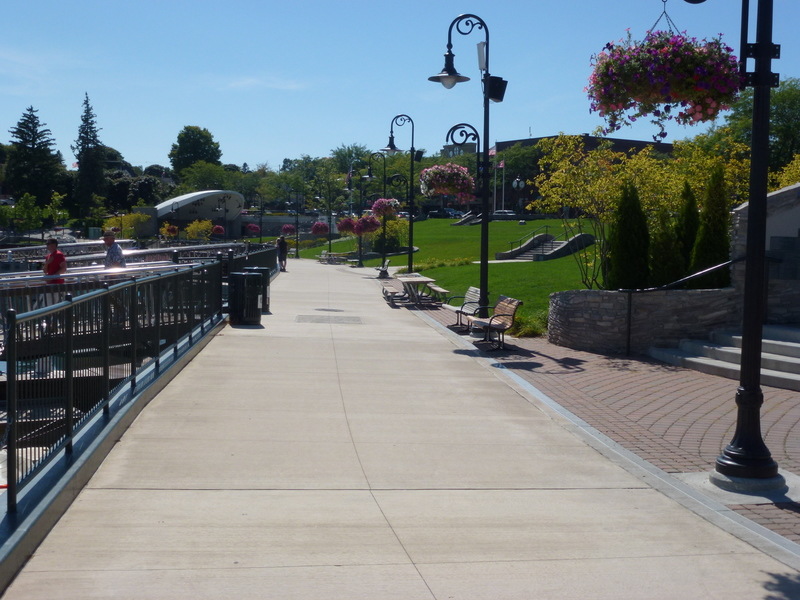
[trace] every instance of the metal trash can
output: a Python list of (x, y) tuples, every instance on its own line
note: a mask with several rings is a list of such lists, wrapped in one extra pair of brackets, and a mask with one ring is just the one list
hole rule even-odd
[(271, 267), (255, 266), (244, 267), (243, 271), (248, 272), (256, 272), (260, 274), (262, 278), (261, 287), (261, 314), (270, 314), (270, 283)]
[(229, 274), (228, 278), (229, 296), (229, 317), (231, 325), (259, 325), (261, 321), (260, 293), (261, 289), (261, 275), (257, 273), (234, 272)]

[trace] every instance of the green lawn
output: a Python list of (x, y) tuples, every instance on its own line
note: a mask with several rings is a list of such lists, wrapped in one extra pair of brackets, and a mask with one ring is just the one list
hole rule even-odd
[[(524, 303), (520, 311), (520, 327), (515, 329), (518, 334), (538, 334), (543, 332), (550, 292), (582, 288), (579, 271), (574, 257), (567, 257), (550, 261), (495, 263), (489, 263), (489, 293), (492, 304), (500, 294), (520, 299)], [(454, 295), (463, 294), (469, 286), (479, 286), (479, 265), (472, 262), (480, 259), (480, 226), (453, 226), (450, 219), (429, 219), (414, 224), (414, 245), (420, 249), (414, 255), (415, 270), (422, 270)], [(489, 226), (489, 256), (492, 261), (496, 252), (506, 251), (517, 244), (509, 244), (537, 230), (542, 234), (546, 225), (551, 235), (560, 236), (563, 230), (561, 220), (535, 220), (522, 225), (515, 221), (492, 221)], [(342, 240), (333, 243), (333, 251), (347, 251), (354, 248), (353, 240)], [(328, 246), (301, 250), (301, 257), (313, 258), (323, 250)], [(391, 257), (391, 266), (407, 266), (407, 255)], [(380, 260), (365, 261), (365, 266), (376, 266)]]

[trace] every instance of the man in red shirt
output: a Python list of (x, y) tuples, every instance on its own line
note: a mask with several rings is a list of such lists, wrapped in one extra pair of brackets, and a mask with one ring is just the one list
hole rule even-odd
[[(52, 276), (64, 274), (67, 270), (66, 257), (58, 248), (58, 241), (54, 238), (49, 238), (46, 244), (48, 252), (44, 262), (43, 269), (44, 274), (48, 276)], [(52, 278), (47, 281), (48, 284), (59, 284), (64, 283), (64, 279), (60, 278)]]

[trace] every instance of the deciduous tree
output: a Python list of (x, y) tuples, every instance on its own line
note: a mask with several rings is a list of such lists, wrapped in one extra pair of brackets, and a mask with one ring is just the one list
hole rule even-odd
[(181, 176), (183, 170), (197, 162), (202, 161), (214, 165), (220, 165), (220, 159), (222, 155), (218, 142), (214, 141), (212, 134), (207, 129), (196, 126), (185, 126), (178, 135), (177, 142), (173, 144), (169, 153), (169, 157), (173, 170)]

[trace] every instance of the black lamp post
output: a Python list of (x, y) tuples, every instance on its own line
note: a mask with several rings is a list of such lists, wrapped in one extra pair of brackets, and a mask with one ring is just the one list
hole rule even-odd
[(227, 235), (228, 228), (228, 221), (227, 217), (228, 211), (228, 201), (230, 198), (230, 196), (226, 194), (220, 198), (216, 201), (218, 202), (217, 211), (223, 211), (223, 240), (227, 242), (228, 234)]
[(414, 164), (416, 152), (414, 145), (414, 121), (408, 115), (402, 114), (395, 116), (391, 121), (389, 141), (386, 147), (380, 151), (393, 154), (400, 150), (395, 146), (393, 128), (395, 124), (402, 126), (409, 122), (411, 126), (411, 146), (409, 151), (410, 159), (410, 173), (408, 181), (408, 189), (409, 223), (408, 256), (408, 262), (407, 269), (409, 273), (413, 272), (413, 253), (414, 249), (413, 242), (414, 204)]
[[(773, 479), (775, 487), (783, 485), (783, 478), (778, 475), (778, 466), (763, 440), (760, 424), (760, 409), (763, 403), (763, 394), (760, 387), (760, 375), (763, 327), (762, 321), (766, 306), (765, 286), (766, 282), (766, 207), (768, 184), (769, 122), (770, 114), (770, 89), (778, 85), (778, 75), (771, 72), (771, 59), (779, 58), (780, 48), (772, 42), (773, 16), (773, 0), (758, 0), (756, 35), (756, 44), (747, 43), (747, 18), (749, 14), (749, 0), (743, 0), (742, 39), (741, 58), (747, 86), (753, 87), (753, 104), (751, 158), (743, 304), (742, 345), (739, 387), (736, 394), (737, 422), (733, 438), (716, 461), (716, 474), (726, 477), (712, 476), (712, 480), (723, 488), (735, 485), (725, 478)], [(744, 64), (747, 58), (755, 58), (755, 72), (747, 73)], [(692, 4), (699, 4), (706, 0), (684, 0)]]
[(519, 175), (512, 181), (512, 187), (515, 191), (517, 198), (517, 208), (520, 214), (523, 214), (521, 199), (522, 192), (525, 187), (525, 181), (521, 179)]
[[(386, 187), (387, 183), (386, 170), (386, 155), (382, 152), (372, 152), (369, 157), (367, 174), (361, 177), (363, 180), (370, 181), (375, 178), (372, 172), (372, 162), (373, 158), (381, 158), (383, 163), (382, 188), (382, 198), (386, 198)], [(384, 265), (386, 260), (386, 218), (382, 216), (383, 234), (383, 239), (382, 258), (381, 265)], [(384, 276), (385, 271), (381, 270), (379, 273), (379, 277)], [(390, 137), (390, 143), (393, 141)]]
[[(357, 210), (357, 218), (361, 218), (364, 210), (364, 181), (367, 177), (366, 175), (359, 180), (359, 202)], [(352, 189), (353, 185), (352, 180), (353, 169), (355, 165), (361, 159), (356, 159), (351, 163), (349, 172), (348, 174), (346, 191), (350, 197), (351, 207), (352, 205)], [(357, 267), (363, 267), (363, 237), (360, 233), (358, 236), (358, 248)]]
[[(468, 123), (460, 123), (450, 128), (446, 135), (446, 143), (458, 146), (464, 146), (469, 143), (474, 143), (476, 150), (480, 148), (480, 137), (476, 128)], [(476, 152), (476, 179), (482, 167), (482, 153), (478, 150)]]
[(263, 244), (263, 199), (260, 194), (256, 193), (254, 196), (254, 199), (258, 200), (259, 208), (259, 244)]
[(485, 42), (479, 43), (479, 68), (482, 72), (483, 104), (483, 145), (479, 173), (481, 177), (481, 237), (480, 260), (480, 305), (488, 306), (488, 271), (489, 249), (488, 234), (490, 217), (489, 212), (489, 101), (502, 102), (508, 82), (499, 77), (491, 76), (489, 72), (489, 32), (486, 23), (479, 17), (473, 14), (464, 14), (454, 18), (449, 27), (444, 69), (437, 75), (429, 77), (430, 81), (438, 82), (448, 89), (452, 88), (456, 83), (468, 81), (468, 77), (459, 74), (454, 67), (454, 56), (452, 52), (452, 36), (454, 27), (459, 34), (468, 35), (476, 28), (485, 32)]
[[(382, 197), (386, 198), (386, 186), (387, 182), (386, 175), (386, 155), (382, 152), (372, 152), (369, 157), (367, 174), (361, 177), (364, 179), (371, 181), (374, 177), (372, 170), (372, 164), (373, 158), (378, 158), (382, 159), (383, 165), (382, 188)], [(390, 143), (393, 143), (393, 139), (390, 137)]]
[(302, 193), (296, 190), (292, 190), (294, 195), (295, 203), (295, 257), (300, 259), (299, 250), (299, 218), (300, 206), (302, 197)]

